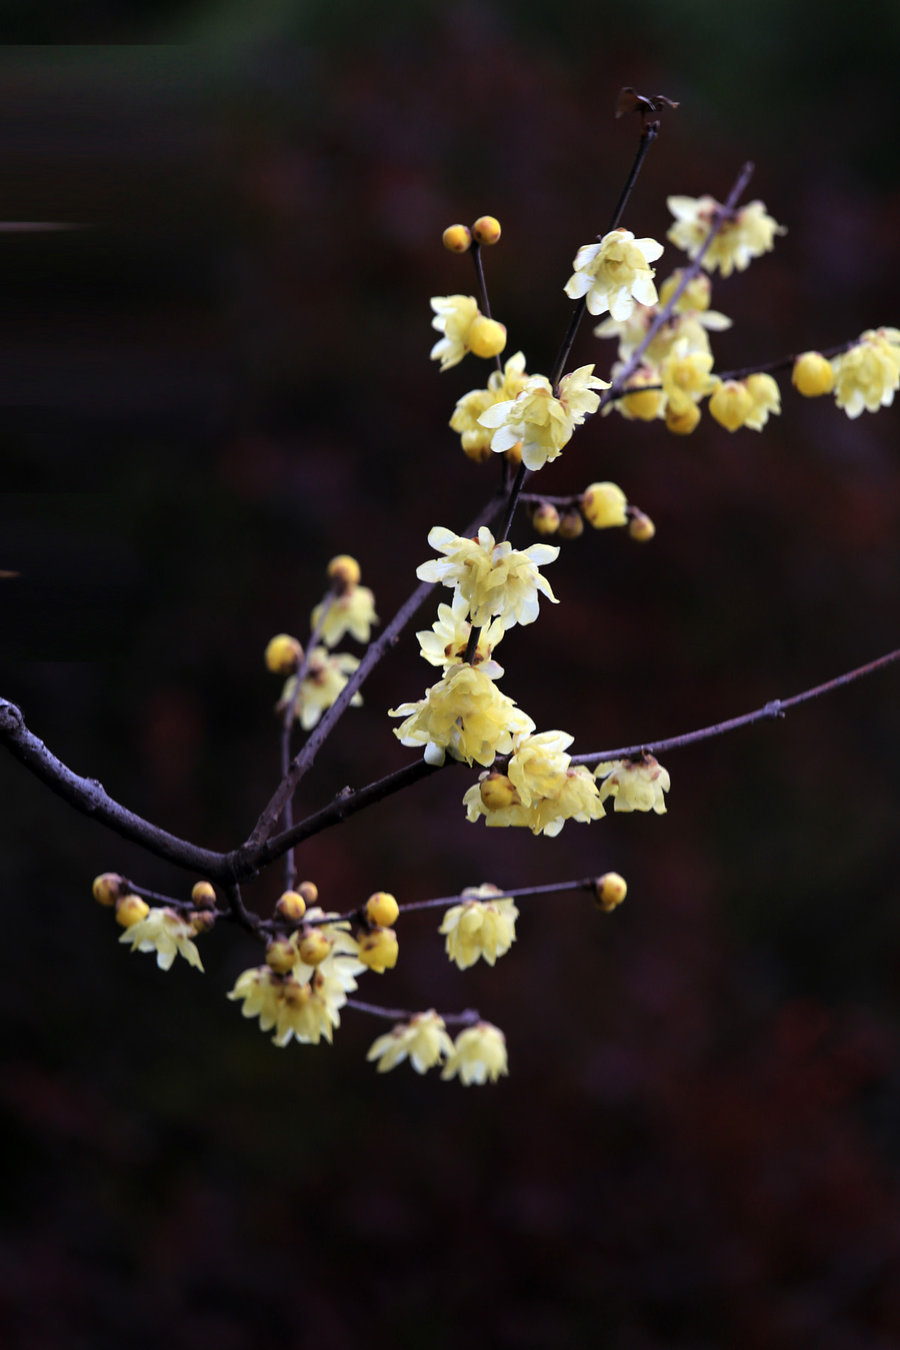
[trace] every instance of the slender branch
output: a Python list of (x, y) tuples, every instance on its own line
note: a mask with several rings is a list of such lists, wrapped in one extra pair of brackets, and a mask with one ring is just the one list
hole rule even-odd
[[(398, 1022), (406, 1022), (416, 1015), (416, 1010), (393, 1009), (385, 1008), (359, 1000), (348, 998), (345, 1005), (359, 1011)], [(480, 1013), (473, 1008), (454, 1014), (442, 1013), (441, 1017), (445, 1024), (475, 1024), (481, 1020)]]
[[(593, 891), (597, 878), (592, 877), (583, 879), (503, 889), (496, 899), (514, 898), (525, 898), (574, 891)], [(448, 897), (440, 897), (400, 904), (401, 913), (434, 908), (446, 908), (462, 902), (467, 898), (462, 893)]]
[[(312, 653), (321, 635), (331, 602), (337, 593), (332, 584), (323, 598), (319, 617), (311, 632), (301, 661), (295, 676), (295, 687), (293, 695), (287, 702), (283, 716), (280, 744), (280, 764), (282, 779), (289, 772), (291, 761), (291, 738), (299, 704), (302, 696), (302, 685), (308, 673)], [(285, 891), (293, 889), (295, 878), (295, 865), (293, 849), (289, 849), (285, 855), (284, 880)], [(293, 800), (289, 797), (285, 803), (282, 813), (282, 824), (286, 830), (293, 825)]]

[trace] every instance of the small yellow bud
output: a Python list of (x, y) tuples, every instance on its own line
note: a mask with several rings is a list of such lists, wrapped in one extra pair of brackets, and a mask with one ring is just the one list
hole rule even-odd
[[(626, 388), (630, 391), (621, 400), (621, 411), (628, 417), (649, 421), (654, 420), (660, 414), (665, 396), (663, 391), (660, 387), (660, 377), (656, 371), (642, 367), (627, 383)], [(649, 385), (657, 388), (645, 388)]]
[(125, 885), (125, 878), (115, 873), (109, 872), (98, 875), (93, 881), (92, 888), (94, 898), (103, 906), (110, 907), (114, 905), (120, 896)]
[(191, 899), (194, 905), (199, 909), (209, 909), (214, 907), (216, 903), (216, 893), (214, 887), (207, 881), (199, 881), (193, 887), (191, 893)]
[(754, 405), (752, 396), (744, 383), (740, 381), (729, 380), (720, 383), (709, 398), (709, 411), (712, 417), (729, 431), (733, 432), (744, 425), (748, 417), (753, 413)]
[(541, 502), (532, 513), (531, 522), (534, 529), (540, 534), (551, 534), (557, 532), (560, 526), (560, 516), (556, 506), (548, 502)]
[(454, 224), (443, 231), (442, 240), (444, 247), (450, 251), (457, 253), (463, 253), (471, 247), (472, 235), (468, 227), (460, 224)]
[(328, 563), (327, 574), (337, 590), (344, 592), (351, 589), (358, 584), (361, 578), (361, 570), (358, 561), (350, 555), (337, 555)]
[(316, 903), (319, 895), (318, 888), (314, 882), (305, 879), (297, 888), (299, 894), (308, 906)]
[(646, 542), (653, 538), (656, 532), (656, 528), (651, 518), (641, 511), (634, 509), (628, 526), (628, 532), (631, 538), (639, 542)]
[(596, 529), (625, 525), (627, 521), (626, 505), (627, 499), (622, 489), (612, 482), (598, 482), (590, 485), (583, 494), (581, 504), (584, 517)]
[(292, 970), (297, 961), (297, 951), (291, 942), (286, 939), (277, 939), (269, 942), (267, 946), (265, 958), (267, 966), (277, 974), (287, 974)]
[(499, 221), (493, 216), (484, 215), (478, 218), (472, 227), (472, 234), (479, 244), (488, 246), (496, 244), (499, 240), (501, 235), (501, 227)]
[(386, 892), (376, 892), (370, 896), (365, 905), (364, 910), (366, 920), (373, 925), (389, 928), (399, 917), (399, 906), (394, 896)]
[(149, 912), (150, 907), (142, 898), (134, 894), (127, 894), (116, 901), (115, 913), (117, 922), (124, 928), (128, 928), (144, 919)]
[(483, 315), (480, 315), (473, 320), (468, 330), (467, 345), (474, 355), (483, 358), (492, 358), (504, 350), (507, 340), (507, 332), (504, 325)]
[(295, 891), (285, 891), (276, 903), (275, 912), (282, 918), (293, 922), (302, 919), (306, 911), (307, 905), (302, 895)]
[(358, 959), (365, 965), (377, 973), (384, 973), (385, 970), (393, 968), (397, 964), (399, 946), (396, 934), (390, 927), (379, 927), (360, 935), (359, 942)]
[(624, 879), (619, 873), (609, 872), (594, 880), (595, 903), (605, 912), (610, 912), (620, 905), (625, 898), (627, 891), (627, 885)]
[(492, 771), (480, 782), (480, 793), (482, 801), (489, 811), (502, 809), (518, 802), (519, 798), (515, 787), (509, 777), (496, 771)]
[(325, 933), (318, 928), (312, 928), (307, 931), (299, 942), (298, 949), (301, 960), (308, 965), (317, 966), (330, 954), (331, 944)]
[(214, 927), (216, 920), (216, 915), (211, 909), (200, 909), (186, 914), (186, 921), (190, 923), (194, 934), (198, 934), (209, 931)]
[(560, 520), (559, 533), (562, 538), (567, 539), (578, 538), (584, 531), (584, 520), (580, 512), (576, 508), (571, 508), (563, 513)]
[(665, 416), (666, 427), (670, 432), (680, 435), (686, 435), (691, 433), (699, 423), (701, 415), (700, 409), (695, 403), (691, 402), (676, 410), (670, 403), (667, 408)]
[(303, 658), (303, 648), (297, 639), (287, 634), (279, 634), (271, 639), (265, 650), (265, 663), (269, 671), (276, 674), (285, 675), (289, 674), (298, 668)]
[(835, 375), (831, 362), (818, 352), (810, 351), (799, 356), (794, 365), (792, 375), (792, 382), (800, 394), (806, 397), (814, 397), (830, 393), (834, 385)]

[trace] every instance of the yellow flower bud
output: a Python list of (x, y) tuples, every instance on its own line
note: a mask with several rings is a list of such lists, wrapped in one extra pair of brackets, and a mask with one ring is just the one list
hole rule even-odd
[(494, 245), (499, 241), (501, 234), (501, 227), (499, 221), (493, 216), (484, 215), (478, 218), (472, 227), (472, 234), (480, 245)]
[(667, 429), (674, 434), (683, 435), (690, 434), (699, 423), (701, 415), (700, 408), (694, 402), (690, 402), (681, 407), (675, 408), (670, 403), (667, 408), (665, 418)]
[(206, 909), (213, 908), (216, 903), (216, 893), (214, 887), (207, 881), (199, 881), (193, 887), (191, 893), (191, 899), (194, 905), (199, 909)]
[(489, 811), (498, 810), (514, 804), (519, 801), (516, 789), (509, 777), (496, 771), (492, 771), (480, 782), (480, 793), (482, 801)]
[(308, 906), (316, 903), (319, 895), (318, 888), (314, 882), (305, 879), (297, 888), (299, 894)]
[(560, 522), (560, 515), (554, 504), (547, 502), (541, 502), (532, 513), (531, 522), (535, 530), (540, 534), (552, 534), (559, 530)]
[(799, 356), (794, 365), (792, 375), (792, 382), (800, 394), (806, 397), (814, 397), (830, 393), (834, 385), (835, 375), (831, 362), (818, 352), (810, 351)]
[(331, 944), (325, 933), (318, 928), (314, 928), (307, 931), (299, 942), (298, 949), (301, 960), (306, 964), (312, 966), (317, 966), (330, 954)]
[(127, 894), (116, 901), (115, 913), (117, 922), (124, 928), (128, 928), (144, 919), (150, 911), (150, 906), (140, 897), (134, 894)]
[(632, 513), (628, 528), (628, 532), (631, 538), (639, 542), (646, 542), (653, 538), (656, 532), (656, 528), (651, 518), (644, 513), (635, 509)]
[(210, 931), (214, 927), (216, 920), (216, 914), (210, 909), (202, 909), (187, 913), (186, 920), (190, 925), (194, 934), (197, 934)]
[(303, 896), (296, 891), (285, 891), (276, 903), (275, 912), (282, 918), (292, 922), (302, 919), (306, 911), (307, 905)]
[(620, 400), (620, 410), (627, 417), (650, 421), (659, 416), (665, 399), (664, 391), (660, 387), (652, 388), (644, 388), (649, 385), (660, 386), (660, 377), (657, 371), (643, 367), (628, 381), (626, 388), (629, 392)]
[(709, 411), (712, 417), (729, 431), (733, 432), (744, 425), (747, 419), (754, 412), (754, 404), (752, 396), (744, 383), (740, 381), (729, 380), (720, 383), (709, 398)]
[(93, 881), (92, 890), (94, 898), (103, 906), (112, 907), (118, 899), (125, 884), (125, 878), (115, 873), (109, 872), (98, 875)]
[(297, 639), (287, 634), (279, 634), (271, 639), (265, 650), (265, 664), (272, 673), (283, 675), (290, 674), (298, 668), (303, 658), (303, 648)]
[(397, 964), (399, 946), (396, 934), (392, 928), (379, 927), (360, 935), (359, 942), (358, 959), (365, 965), (377, 973), (384, 973), (385, 970), (393, 968)]
[(483, 358), (491, 358), (502, 352), (506, 346), (507, 334), (504, 324), (480, 314), (470, 325), (467, 336), (467, 345), (474, 355)]
[(626, 507), (627, 499), (622, 489), (612, 482), (598, 482), (590, 485), (585, 491), (581, 500), (582, 512), (589, 523), (595, 528), (599, 529), (625, 525), (627, 521)]
[(580, 512), (576, 508), (571, 508), (563, 513), (560, 520), (559, 531), (560, 536), (565, 539), (573, 539), (579, 537), (584, 531), (584, 520)]
[(265, 957), (266, 963), (271, 970), (277, 974), (287, 974), (292, 970), (297, 961), (297, 951), (291, 942), (286, 939), (276, 939), (268, 943)]
[(595, 879), (594, 883), (595, 901), (598, 907), (605, 912), (610, 912), (623, 902), (627, 892), (627, 883), (619, 873), (609, 872)]
[(350, 555), (337, 555), (328, 563), (327, 574), (338, 590), (344, 592), (357, 585), (361, 578), (361, 570), (358, 561)]
[(389, 928), (399, 917), (399, 906), (394, 896), (386, 892), (376, 892), (370, 896), (365, 905), (364, 910), (366, 920), (373, 925)]
[(450, 251), (458, 253), (463, 253), (471, 247), (472, 235), (468, 227), (460, 224), (454, 224), (443, 231), (442, 240), (444, 247)]

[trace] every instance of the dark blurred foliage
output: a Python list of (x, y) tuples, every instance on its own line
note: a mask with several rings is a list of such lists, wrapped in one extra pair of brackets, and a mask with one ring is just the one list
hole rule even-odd
[[(227, 927), (203, 941), (206, 976), (126, 954), (89, 881), (108, 867), (169, 892), (190, 882), (68, 809), (7, 758), (0, 759), (4, 820), (0, 873), (8, 917), (2, 960), (4, 1220), (0, 1265), (0, 1335), (4, 1346), (72, 1347), (455, 1346), (764, 1347), (884, 1350), (900, 1343), (898, 1154), (897, 684), (890, 672), (771, 722), (666, 758), (674, 782), (668, 815), (569, 825), (555, 842), (467, 826), (458, 802), (470, 776), (456, 769), (310, 842), (299, 865), (340, 908), (383, 886), (410, 900), (490, 879), (506, 886), (621, 869), (630, 899), (611, 919), (571, 896), (523, 906), (519, 942), (495, 970), (451, 970), (428, 915), (402, 921), (399, 971), (364, 988), (394, 1005), (479, 1008), (507, 1031), (512, 1076), (494, 1088), (464, 1089), (400, 1070), (380, 1078), (362, 1060), (380, 1024), (349, 1014), (333, 1048), (275, 1050), (223, 995), (258, 949)], [(668, 192), (725, 194), (747, 156), (759, 164), (751, 189), (790, 230), (772, 255), (713, 290), (736, 326), (715, 343), (723, 367), (840, 340), (898, 318), (898, 8), (881, 2), (856, 20), (801, 3), (571, 5), (101, 4), (73, 7), (0, 5), (17, 40), (135, 44), (3, 49), (3, 219), (76, 225), (67, 231), (3, 233), (2, 514), (2, 633), (2, 689), (58, 754), (135, 809), (196, 842), (225, 847), (244, 838), (275, 779), (275, 685), (260, 657), (274, 631), (301, 631), (332, 553), (356, 552), (385, 618), (408, 593), (432, 523), (463, 527), (492, 488), (494, 468), (468, 464), (446, 424), (453, 402), (484, 375), (469, 363), (441, 376), (430, 363), (429, 295), (472, 289), (468, 263), (439, 248), (442, 227), (490, 210), (504, 221), (504, 241), (486, 257), (494, 306), (534, 369), (547, 369), (569, 311), (562, 289), (575, 248), (604, 228), (633, 153), (636, 128), (610, 116), (620, 84), (676, 98), (623, 223), (662, 238)], [(897, 642), (900, 512), (897, 410), (850, 422), (827, 401), (806, 403), (784, 388), (784, 415), (761, 436), (703, 425), (686, 441), (612, 417), (591, 422), (546, 475), (549, 492), (612, 477), (659, 525), (651, 546), (595, 534), (565, 546), (549, 577), (562, 603), (504, 643), (505, 687), (540, 724), (574, 731), (579, 751), (672, 734), (753, 708), (872, 658)], [(384, 710), (421, 694), (427, 679), (410, 631), (331, 739), (302, 795), (301, 811), (407, 761)], [(583, 333), (574, 357), (605, 366), (612, 352)], [(264, 909), (280, 888), (272, 874), (246, 897)]]

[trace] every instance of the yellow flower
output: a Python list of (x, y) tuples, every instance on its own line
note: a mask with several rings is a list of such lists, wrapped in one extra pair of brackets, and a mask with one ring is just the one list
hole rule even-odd
[(745, 385), (753, 401), (753, 410), (744, 423), (750, 429), (761, 431), (765, 425), (770, 413), (779, 414), (781, 409), (780, 387), (771, 375), (764, 373), (756, 373), (746, 378)]
[(234, 987), (227, 997), (231, 1000), (240, 1000), (242, 1004), (241, 1012), (244, 1017), (259, 1017), (261, 1030), (267, 1031), (275, 1025), (278, 1015), (282, 982), (282, 977), (275, 974), (269, 967), (265, 966), (244, 970), (237, 979)]
[[(420, 644), (420, 655), (432, 665), (442, 667), (445, 675), (453, 665), (463, 662), (472, 626), (468, 620), (469, 601), (457, 591), (451, 605), (442, 604), (438, 605), (438, 618), (430, 630), (419, 631), (416, 635)], [(502, 638), (505, 631), (502, 619), (498, 618), (480, 629), (478, 643), (471, 662), (494, 680), (501, 677), (505, 671), (492, 657), (492, 650)]]
[(488, 380), (487, 388), (470, 391), (459, 400), (449, 424), (452, 429), (460, 434), (463, 451), (472, 459), (483, 459), (490, 455), (492, 431), (478, 423), (481, 414), (496, 403), (514, 400), (524, 387), (529, 377), (524, 373), (525, 359), (523, 352), (518, 352), (505, 363), (503, 372), (493, 371)]
[(678, 416), (689, 412), (690, 406), (715, 389), (717, 381), (710, 373), (714, 361), (711, 353), (689, 349), (686, 339), (680, 338), (674, 345), (670, 354), (664, 359), (661, 369), (662, 384), (667, 400), (666, 413)]
[(815, 397), (830, 393), (834, 385), (835, 373), (832, 363), (820, 353), (815, 351), (809, 351), (798, 356), (793, 368), (792, 382), (800, 394), (806, 397)]
[(581, 765), (568, 768), (561, 788), (554, 795), (537, 799), (533, 804), (534, 817), (531, 827), (535, 834), (542, 833), (548, 837), (554, 837), (561, 831), (566, 820), (571, 819), (584, 824), (606, 815), (594, 777), (589, 770)]
[(564, 785), (566, 773), (570, 763), (570, 756), (565, 752), (575, 739), (570, 735), (561, 731), (555, 730), (531, 735), (518, 739), (515, 752), (507, 765), (507, 775), (515, 787), (521, 802), (527, 807), (536, 799), (556, 795)]
[(458, 1075), (463, 1085), (484, 1084), (488, 1079), (495, 1083), (500, 1076), (508, 1075), (508, 1064), (505, 1037), (497, 1027), (485, 1022), (480, 1022), (460, 1033), (454, 1044), (453, 1050), (442, 1072), (442, 1079), (448, 1080)]
[(196, 931), (192, 924), (174, 910), (167, 908), (151, 908), (145, 917), (127, 928), (119, 938), (120, 942), (129, 943), (133, 950), (144, 952), (156, 951), (158, 968), (168, 971), (173, 963), (176, 955), (180, 955), (191, 965), (203, 972), (203, 967), (197, 948), (192, 939)]
[(845, 411), (850, 418), (857, 418), (864, 409), (874, 413), (881, 406), (890, 406), (900, 382), (900, 330), (893, 328), (881, 328), (863, 333), (858, 344), (842, 355), (832, 359), (835, 375), (835, 397), (837, 405)]
[[(323, 712), (333, 704), (347, 683), (347, 677), (359, 667), (359, 659), (348, 653), (330, 654), (324, 646), (316, 646), (311, 653), (306, 674), (302, 682), (295, 714), (304, 730), (309, 730), (317, 724)], [(285, 685), (276, 710), (282, 712), (293, 702), (297, 687), (296, 677), (290, 677)], [(362, 702), (361, 694), (355, 693), (351, 700), (351, 706), (360, 706)]]
[(433, 297), (430, 302), (432, 309), (436, 312), (431, 326), (444, 335), (432, 348), (430, 358), (441, 362), (440, 368), (442, 372), (460, 362), (468, 350), (467, 340), (470, 327), (480, 313), (474, 296), (456, 295)]
[(462, 970), (475, 964), (481, 956), (493, 967), (497, 958), (505, 954), (515, 940), (515, 922), (518, 916), (518, 911), (513, 899), (505, 898), (497, 888), (489, 884), (476, 888), (468, 888), (462, 892), (463, 902), (446, 910), (438, 932), (445, 936), (447, 956)]
[(570, 757), (566, 751), (573, 738), (560, 730), (517, 738), (515, 753), (510, 759), (499, 789), (489, 775), (481, 775), (478, 784), (472, 786), (462, 797), (468, 819), (473, 822), (484, 816), (488, 827), (522, 826), (530, 828), (535, 835), (542, 833), (550, 837), (558, 835), (567, 819), (574, 819), (583, 823), (602, 817), (605, 813), (593, 775), (581, 766), (571, 767)]
[(478, 420), (481, 425), (493, 430), (491, 449), (496, 453), (503, 453), (522, 442), (522, 459), (528, 469), (536, 470), (555, 459), (571, 438), (575, 428), (584, 422), (586, 415), (595, 412), (599, 404), (599, 396), (593, 390), (609, 388), (609, 383), (592, 375), (593, 364), (578, 369), (561, 379), (559, 398), (555, 397), (548, 378), (539, 375), (530, 377), (516, 399), (498, 402), (481, 414)]
[[(787, 230), (767, 214), (763, 202), (756, 200), (735, 211), (725, 221), (703, 256), (702, 265), (709, 273), (720, 267), (723, 276), (729, 276), (734, 269), (745, 271), (752, 258), (760, 256), (773, 248), (775, 234), (785, 234)], [(667, 199), (667, 205), (676, 219), (666, 236), (672, 243), (685, 250), (691, 259), (696, 258), (722, 206), (712, 196), (706, 195), (696, 199), (684, 196), (672, 196)]]
[(433, 527), (428, 536), (429, 545), (446, 557), (429, 561), (419, 566), (416, 573), (419, 579), (455, 587), (468, 603), (471, 622), (480, 627), (498, 616), (505, 629), (535, 621), (539, 611), (538, 592), (557, 603), (549, 584), (537, 568), (555, 560), (560, 552), (558, 546), (535, 544), (523, 551), (513, 550), (508, 540), (497, 544), (489, 528), (481, 526), (476, 540), (460, 537), (444, 527)]
[(748, 417), (752, 415), (754, 408), (753, 400), (745, 384), (740, 381), (727, 380), (719, 383), (709, 399), (709, 411), (711, 416), (729, 431), (733, 432), (746, 423)]
[[(620, 414), (628, 419), (651, 421), (662, 415), (664, 411), (666, 398), (661, 386), (660, 372), (651, 366), (642, 364), (627, 380), (624, 387), (629, 393), (615, 401), (615, 405)], [(614, 375), (619, 373), (614, 370)]]
[(605, 235), (597, 244), (581, 246), (573, 262), (574, 272), (565, 286), (565, 293), (574, 300), (586, 296), (587, 309), (594, 315), (600, 315), (608, 310), (614, 320), (625, 321), (633, 312), (635, 300), (645, 305), (654, 305), (658, 298), (653, 279), (655, 272), (649, 265), (661, 256), (664, 247), (652, 238), (636, 239), (630, 231), (619, 228)]
[(445, 1028), (444, 1020), (433, 1010), (414, 1015), (408, 1022), (396, 1024), (391, 1032), (378, 1038), (368, 1050), (367, 1061), (377, 1060), (377, 1071), (381, 1073), (392, 1069), (408, 1058), (416, 1073), (422, 1074), (453, 1052), (453, 1043)]
[(342, 594), (336, 595), (316, 606), (311, 614), (311, 625), (314, 630), (324, 615), (319, 637), (327, 647), (334, 647), (348, 631), (359, 643), (369, 643), (372, 625), (379, 622), (375, 612), (373, 592), (365, 586), (355, 585)]
[(596, 529), (601, 529), (625, 525), (627, 521), (627, 499), (622, 489), (613, 482), (597, 482), (590, 485), (581, 496), (582, 511), (586, 520)]
[(666, 813), (664, 793), (670, 789), (670, 776), (652, 755), (647, 754), (639, 761), (622, 760), (599, 764), (594, 771), (596, 778), (603, 778), (599, 791), (601, 802), (612, 795), (616, 812), (653, 811), (658, 814)]
[(337, 1012), (330, 1008), (328, 1003), (314, 983), (299, 983), (292, 976), (283, 977), (279, 994), (275, 1035), (272, 1039), (274, 1044), (280, 1047), (286, 1046), (292, 1038), (302, 1043), (318, 1044), (323, 1036), (330, 1043), (332, 1039), (333, 1028), (339, 1021)]
[(434, 764), (443, 763), (447, 750), (454, 759), (489, 766), (497, 755), (512, 751), (514, 734), (534, 731), (535, 723), (515, 706), (514, 701), (501, 694), (491, 679), (479, 669), (467, 664), (452, 667), (442, 680), (428, 690), (425, 699), (389, 710), (389, 715), (407, 717), (402, 725), (393, 732), (405, 746), (425, 745), (425, 760)]

